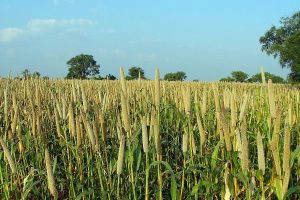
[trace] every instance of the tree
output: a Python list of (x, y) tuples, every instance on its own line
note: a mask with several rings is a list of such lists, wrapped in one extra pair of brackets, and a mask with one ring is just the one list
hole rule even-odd
[(35, 79), (36, 78), (40, 78), (41, 76), (41, 74), (40, 73), (36, 71), (37, 72), (35, 72), (30, 76)]
[(289, 79), (295, 82), (300, 82), (300, 11), (294, 14), (290, 17), (285, 17), (281, 18), (279, 27), (273, 26), (262, 36), (259, 40), (262, 45), (262, 51), (267, 53), (267, 55), (273, 55), (274, 58), (279, 58), (279, 62), (282, 67), (286, 67), (291, 69), (291, 73), (289, 75)]
[(22, 73), (22, 77), (25, 79), (29, 79), (31, 75), (30, 76), (30, 71), (26, 68)]
[(130, 80), (138, 79), (140, 75), (141, 79), (145, 79), (145, 75), (144, 70), (140, 67), (131, 67), (128, 72), (129, 76), (125, 77), (129, 80)]
[(246, 82), (247, 78), (248, 78), (248, 74), (244, 73), (246, 72), (240, 71), (234, 71), (231, 73), (232, 79), (236, 82)]
[(49, 80), (49, 77), (47, 76), (43, 76), (42, 79), (45, 80)]
[(218, 81), (227, 82), (234, 82), (235, 81), (232, 77), (228, 77), (226, 78), (222, 78)]
[[(265, 76), (266, 80), (267, 80), (271, 79), (273, 83), (285, 83), (285, 81), (282, 77), (272, 74), (268, 72), (265, 72)], [(252, 76), (252, 77), (248, 79), (248, 82), (252, 82), (257, 83), (257, 82), (261, 83), (262, 82), (261, 77), (261, 73), (258, 73)]]
[(249, 75), (242, 71), (233, 71), (232, 73), (231, 71), (231, 76), (229, 76), (225, 78), (221, 78), (220, 81), (231, 82), (246, 82)]
[(68, 73), (66, 77), (68, 79), (85, 79), (94, 78), (98, 76), (99, 76), (100, 70), (100, 65), (97, 65), (97, 63), (94, 59), (92, 55), (81, 54), (72, 58), (67, 62), (68, 68)]
[(187, 78), (186, 73), (182, 71), (180, 71), (173, 73), (169, 73), (165, 74), (164, 79), (164, 80), (171, 81), (182, 81), (186, 79)]
[(117, 78), (113, 75), (110, 74), (106, 75), (107, 76), (103, 79), (110, 80), (117, 80)]
[(29, 70), (27, 69), (26, 69), (20, 74), (22, 74), (22, 78), (25, 79), (35, 78), (34, 79), (42, 77), (41, 76), (41, 74), (39, 72), (35, 71), (35, 72), (31, 74)]

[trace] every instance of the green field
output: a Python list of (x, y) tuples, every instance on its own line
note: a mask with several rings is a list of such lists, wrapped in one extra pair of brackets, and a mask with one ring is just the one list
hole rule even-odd
[(300, 94), (298, 90), (289, 85), (280, 85), (269, 82), (264, 84), (229, 83), (219, 82), (210, 83), (202, 82), (176, 82), (160, 81), (158, 70), (154, 81), (140, 80), (126, 82), (121, 70), (121, 79), (117, 81), (43, 80), (38, 79), (22, 80), (4, 79), (0, 80), (0, 191), (1, 199), (185, 199), (299, 199), (300, 168), (299, 127), (299, 117)]

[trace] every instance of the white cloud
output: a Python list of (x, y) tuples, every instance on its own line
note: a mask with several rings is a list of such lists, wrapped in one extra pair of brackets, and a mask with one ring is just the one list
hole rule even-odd
[(118, 49), (113, 49), (112, 52), (113, 55), (123, 59), (126, 59), (127, 57), (127, 53), (125, 51)]
[(80, 19), (60, 19), (62, 20), (54, 19), (33, 19), (29, 21), (25, 27), (25, 28), (10, 27), (8, 28), (0, 29), (0, 42), (4, 43), (9, 42), (23, 35), (27, 35), (32, 34), (37, 32), (46, 31), (55, 28), (65, 28), (83, 26), (90, 26), (96, 24), (94, 21), (86, 19), (82, 19), (78, 18)]
[(12, 58), (16, 57), (16, 50), (12, 48), (7, 48), (9, 49), (4, 50), (4, 55), (10, 58)]
[(5, 42), (9, 42), (14, 39), (18, 37), (23, 34), (24, 34), (24, 30), (22, 29), (12, 27), (8, 28), (0, 29), (0, 42), (5, 43)]
[(93, 21), (85, 19), (64, 19), (60, 20), (54, 19), (32, 19), (34, 20), (30, 20), (27, 24), (28, 29), (32, 31), (38, 31), (56, 27), (75, 26), (83, 26), (96, 24)]
[(117, 32), (116, 31), (116, 30), (111, 28), (108, 28), (101, 31), (104, 33), (112, 34)]

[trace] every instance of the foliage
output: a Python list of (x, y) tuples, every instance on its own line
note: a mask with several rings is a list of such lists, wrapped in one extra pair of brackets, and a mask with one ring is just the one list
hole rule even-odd
[(24, 79), (28, 79), (30, 76), (30, 71), (27, 69), (26, 69), (22, 72), (22, 76)]
[(68, 68), (68, 73), (66, 77), (68, 79), (85, 79), (94, 78), (98, 76), (99, 76), (100, 70), (100, 65), (97, 65), (97, 63), (94, 59), (92, 55), (81, 54), (72, 58), (67, 62)]
[(38, 72), (34, 72), (32, 75), (33, 78), (40, 78), (41, 76), (42, 75)]
[[(253, 83), (260, 82), (260, 83), (262, 82), (261, 77), (261, 73), (258, 73), (254, 75), (249, 78), (248, 79), (249, 75), (244, 72), (240, 71), (234, 71), (230, 74), (233, 76), (228, 76), (230, 77), (220, 79), (220, 81), (227, 82), (248, 82)], [(273, 83), (286, 83), (286, 82), (282, 77), (272, 74), (268, 72), (265, 72), (265, 76), (266, 80), (267, 80), (271, 79)]]
[(164, 79), (164, 80), (171, 81), (182, 81), (186, 79), (187, 78), (186, 73), (182, 71), (180, 71), (173, 73), (169, 73), (165, 74)]
[(227, 78), (222, 78), (218, 81), (227, 82), (234, 82), (235, 80), (231, 77), (225, 77)]
[[(265, 72), (265, 79), (267, 80), (271, 79), (273, 83), (284, 83), (286, 82), (282, 77), (272, 74), (268, 72)], [(261, 77), (261, 73), (258, 73), (252, 76), (252, 77), (248, 79), (248, 82), (252, 82), (255, 83), (259, 82), (260, 83), (262, 82)]]
[(231, 76), (230, 76), (226, 78), (221, 78), (220, 81), (231, 82), (246, 82), (249, 75), (242, 71), (233, 71), (232, 73), (231, 71)]
[(235, 82), (246, 82), (247, 79), (249, 75), (242, 71), (233, 71), (231, 74), (232, 77)]
[(142, 78), (140, 79), (145, 79), (145, 74), (144, 70), (140, 67), (131, 67), (128, 72), (128, 76), (125, 78), (128, 80), (135, 80), (139, 78), (140, 77)]
[(107, 80), (117, 80), (117, 78), (113, 75), (109, 74), (105, 76), (104, 79)]
[(262, 51), (266, 52), (268, 56), (269, 55), (273, 55), (275, 58), (279, 58), (279, 61), (282, 67), (286, 67), (291, 69), (291, 73), (289, 74), (289, 78), (293, 81), (300, 82), (300, 12), (297, 12), (290, 17), (283, 17), (280, 21), (280, 25), (281, 26), (277, 27), (273, 25), (259, 40), (262, 45)]
[(29, 70), (27, 69), (26, 69), (20, 74), (22, 74), (22, 78), (24, 79), (28, 79), (32, 78), (36, 79), (37, 77), (37, 79), (41, 77), (41, 74), (39, 72), (35, 71), (35, 72), (31, 74)]

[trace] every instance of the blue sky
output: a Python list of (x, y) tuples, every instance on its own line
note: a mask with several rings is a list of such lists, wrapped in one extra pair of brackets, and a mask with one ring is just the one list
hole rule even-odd
[(300, 1), (296, 0), (276, 1), (267, 0), (263, 1), (255, 0), (245, 2), (236, 0), (220, 1), (208, 1), (192, 0), (188, 1), (170, 0), (156, 0), (148, 1), (128, 0), (124, 1), (84, 0), (43, 0), (39, 1), (27, 0), (1, 0), (0, 5), (0, 76), (14, 75), (19, 74), (26, 68), (33, 72), (38, 70), (41, 74), (53, 77), (64, 77), (67, 73), (67, 67), (66, 63), (71, 57), (83, 53), (93, 55), (95, 59), (101, 66), (101, 75), (111, 74), (119, 76), (119, 66), (124, 66), (125, 70), (132, 66), (141, 66), (145, 71), (147, 77), (153, 78), (155, 67), (159, 67), (162, 77), (166, 72), (185, 71), (189, 80), (196, 79), (208, 81), (215, 80), (228, 76), (232, 70), (241, 70), (251, 75), (260, 71), (260, 66), (264, 66), (266, 71), (286, 77), (288, 70), (281, 68), (277, 61), (260, 50), (259, 38), (270, 28), (272, 24), (277, 25), (281, 17), (290, 15), (299, 10)]

